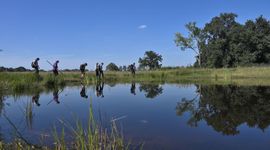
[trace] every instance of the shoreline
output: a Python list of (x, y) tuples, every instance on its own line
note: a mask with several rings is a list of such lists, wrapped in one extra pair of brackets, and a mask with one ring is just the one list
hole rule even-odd
[(270, 67), (243, 67), (239, 68), (233, 68), (211, 69), (189, 68), (185, 68), (166, 70), (144, 71), (140, 71), (136, 72), (136, 76), (134, 78), (130, 72), (110, 72), (106, 71), (104, 72), (105, 76), (104, 79), (97, 80), (93, 72), (87, 72), (85, 79), (81, 80), (80, 72), (64, 72), (55, 78), (50, 72), (41, 72), (39, 78), (32, 72), (0, 72), (0, 81), (1, 89), (12, 90), (25, 90), (45, 86), (50, 87), (72, 85), (81, 85), (79, 84), (90, 85), (95, 84), (100, 81), (107, 83), (130, 83), (134, 82), (141, 83), (149, 82), (160, 83), (199, 84), (210, 84), (227, 85), (256, 86), (270, 86)]

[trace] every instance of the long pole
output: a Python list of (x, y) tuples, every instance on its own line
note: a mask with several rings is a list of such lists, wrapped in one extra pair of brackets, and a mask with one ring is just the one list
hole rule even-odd
[(48, 63), (53, 67), (52, 63), (51, 63), (47, 60)]

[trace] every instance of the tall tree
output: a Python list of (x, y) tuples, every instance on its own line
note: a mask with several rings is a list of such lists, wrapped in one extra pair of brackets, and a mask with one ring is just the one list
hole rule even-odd
[(181, 33), (176, 33), (175, 44), (183, 50), (189, 49), (194, 51), (197, 55), (197, 59), (194, 65), (197, 66), (209, 67), (213, 68), (228, 67), (246, 66), (254, 64), (270, 64), (270, 22), (266, 19), (261, 16), (254, 20), (256, 21), (248, 20), (245, 24), (241, 24), (236, 21), (237, 15), (233, 13), (221, 13), (220, 15), (215, 17), (208, 23), (202, 28), (197, 27), (195, 22), (187, 23), (186, 28), (188, 29), (189, 33), (188, 37), (184, 37)]
[(191, 22), (185, 25), (188, 30), (188, 34), (189, 33), (188, 37), (185, 37), (180, 33), (179, 32), (175, 34), (175, 42), (176, 46), (181, 48), (183, 51), (188, 49), (193, 50), (196, 54), (197, 55), (196, 58), (199, 66), (201, 67), (201, 49), (203, 45), (205, 42), (204, 37), (205, 37), (202, 31), (199, 27), (197, 27), (195, 22)]
[(234, 55), (231, 50), (230, 43), (232, 39), (232, 35), (234, 34), (238, 34), (238, 32), (232, 32), (234, 28), (240, 25), (240, 24), (235, 21), (237, 15), (232, 13), (223, 13), (219, 15), (221, 16), (214, 17), (210, 22), (206, 24), (203, 30), (206, 36), (207, 45), (206, 46), (202, 51), (204, 51), (204, 55), (206, 58), (206, 62), (207, 66), (214, 67), (232, 67), (234, 62), (233, 57)]
[(106, 70), (109, 71), (119, 71), (119, 70), (118, 66), (114, 63), (110, 63), (106, 66)]
[(142, 68), (149, 67), (150, 70), (157, 69), (161, 68), (162, 64), (161, 64), (163, 59), (161, 55), (153, 51), (146, 51), (143, 58), (139, 58), (139, 68)]

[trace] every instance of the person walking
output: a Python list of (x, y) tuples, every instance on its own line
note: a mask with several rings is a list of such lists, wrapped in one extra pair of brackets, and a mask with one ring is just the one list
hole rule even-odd
[(82, 80), (85, 76), (86, 66), (89, 64), (85, 63), (80, 65), (81, 76)]
[(35, 69), (35, 72), (38, 76), (39, 74), (39, 66), (38, 61), (41, 59), (37, 58), (31, 63), (32, 68)]
[(59, 60), (57, 60), (53, 65), (53, 72), (55, 76), (58, 76), (59, 75), (58, 66)]
[(133, 76), (134, 77), (135, 76), (136, 68), (135, 63), (131, 64), (131, 73)]
[(95, 70), (96, 74), (96, 78), (99, 79), (100, 75), (99, 69), (100, 71), (99, 67), (100, 68), (98, 63), (96, 63), (96, 69)]
[(100, 78), (104, 79), (102, 78), (104, 78), (103, 68), (103, 64), (102, 62), (99, 66), (99, 74)]

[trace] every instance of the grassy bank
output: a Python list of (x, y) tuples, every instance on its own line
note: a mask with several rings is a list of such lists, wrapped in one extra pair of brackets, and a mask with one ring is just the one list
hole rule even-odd
[[(246, 67), (248, 68), (214, 69), (185, 68), (180, 69), (168, 70), (144, 71), (137, 71), (135, 78), (128, 72), (105, 72), (105, 77), (103, 80), (108, 83), (113, 82), (125, 83), (128, 82), (150, 82), (183, 83), (191, 83), (214, 84), (226, 84), (249, 85), (270, 85), (270, 67)], [(4, 88), (16, 90), (20, 90), (32, 88), (36, 88), (40, 86), (46, 86), (50, 87), (57, 86), (63, 86), (69, 84), (79, 84), (82, 82), (86, 84), (94, 84), (96, 80), (94, 72), (87, 73), (87, 77), (82, 81), (79, 72), (65, 72), (61, 74), (57, 77), (55, 77), (50, 73), (41, 73), (40, 77), (35, 76), (32, 72), (24, 73), (18, 73), (2, 72), (0, 75), (0, 84), (2, 88)]]

